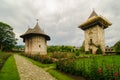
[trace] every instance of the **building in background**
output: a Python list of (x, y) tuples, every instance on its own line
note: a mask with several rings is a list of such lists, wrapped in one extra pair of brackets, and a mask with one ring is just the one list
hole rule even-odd
[(96, 54), (96, 52), (98, 48), (98, 46), (100, 46), (102, 51), (105, 52), (105, 42), (104, 29), (109, 28), (107, 27), (113, 24), (110, 22), (105, 18), (101, 16), (97, 15), (97, 14), (93, 9), (93, 11), (87, 20), (78, 27), (81, 28), (83, 31), (84, 29), (85, 39), (85, 51), (90, 51), (90, 53), (95, 54)]
[(22, 35), (19, 37), (23, 38), (23, 42), (25, 42), (25, 53), (34, 54), (46, 55), (47, 53), (47, 41), (51, 40), (50, 39), (50, 37), (44, 33), (44, 32), (39, 26), (38, 21), (37, 23), (33, 29), (30, 28)]

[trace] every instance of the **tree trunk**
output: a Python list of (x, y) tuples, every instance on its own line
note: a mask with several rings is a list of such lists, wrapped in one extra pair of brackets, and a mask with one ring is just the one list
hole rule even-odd
[(0, 51), (2, 51), (3, 47), (1, 43), (0, 44)]

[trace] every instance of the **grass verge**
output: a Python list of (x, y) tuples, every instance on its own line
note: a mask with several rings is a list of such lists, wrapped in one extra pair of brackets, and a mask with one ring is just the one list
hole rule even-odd
[(56, 70), (52, 69), (48, 70), (49, 73), (57, 79), (60, 80), (75, 80), (72, 78), (67, 76)]
[(11, 55), (5, 63), (0, 72), (0, 80), (20, 80), (20, 79), (16, 65), (13, 55), (12, 56)]
[(0, 71), (6, 61), (9, 57), (11, 54), (12, 53), (1, 52), (0, 50)]

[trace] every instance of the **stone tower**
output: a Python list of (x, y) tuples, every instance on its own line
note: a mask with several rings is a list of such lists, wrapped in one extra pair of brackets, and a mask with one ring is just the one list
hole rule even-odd
[(90, 53), (95, 54), (98, 48), (99, 45), (104, 53), (105, 51), (105, 42), (104, 33), (104, 29), (108, 28), (108, 25), (109, 27), (112, 23), (108, 21), (108, 20), (101, 16), (98, 16), (94, 10), (93, 11), (89, 17), (86, 21), (87, 22), (82, 23), (79, 27), (80, 28), (83, 30), (84, 30), (85, 38), (85, 51), (90, 51)]
[(34, 54), (46, 55), (47, 53), (47, 40), (50, 40), (50, 37), (44, 33), (44, 32), (39, 26), (38, 21), (37, 23), (33, 29), (30, 28), (22, 35), (19, 37), (23, 38), (23, 42), (25, 42), (25, 53)]

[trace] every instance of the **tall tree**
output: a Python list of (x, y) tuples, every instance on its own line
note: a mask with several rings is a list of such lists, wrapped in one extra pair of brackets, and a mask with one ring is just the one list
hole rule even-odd
[(118, 41), (117, 41), (113, 47), (116, 52), (120, 52), (120, 40)]
[(0, 50), (3, 50), (1, 51), (6, 50), (4, 51), (9, 50), (10, 50), (15, 46), (17, 38), (16, 40), (15, 35), (15, 33), (14, 35), (13, 28), (9, 25), (5, 23), (1, 22), (0, 23)]

